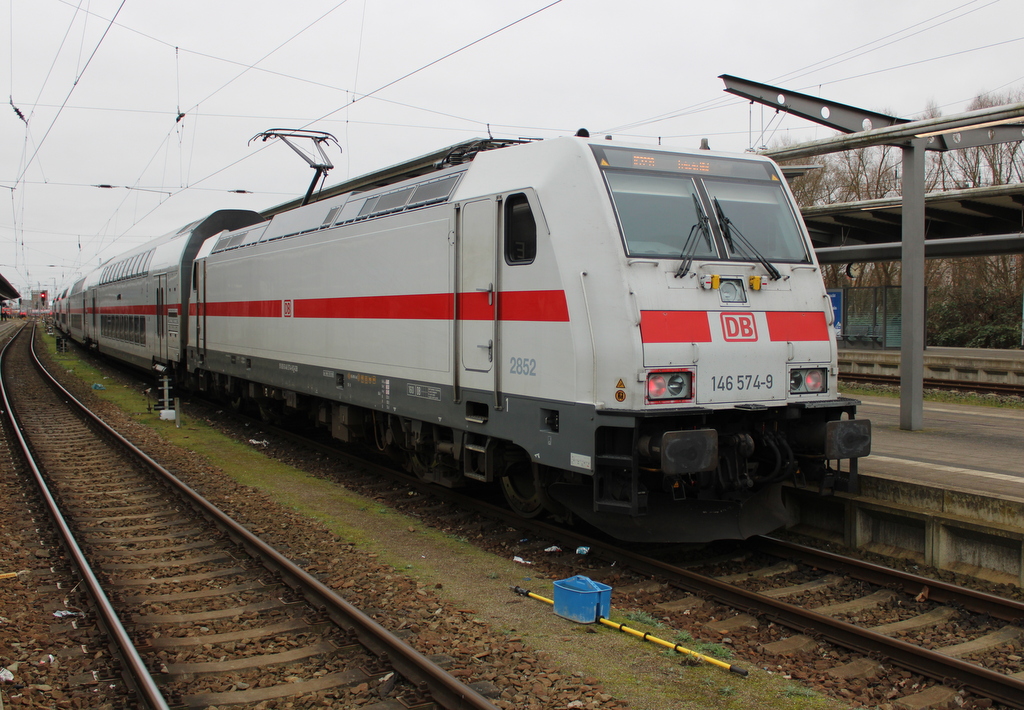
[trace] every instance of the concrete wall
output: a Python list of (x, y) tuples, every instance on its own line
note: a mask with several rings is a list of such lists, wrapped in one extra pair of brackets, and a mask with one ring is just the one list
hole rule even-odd
[(795, 532), (859, 549), (913, 561), (920, 564), (964, 574), (995, 582), (1024, 585), (1024, 502), (992, 498), (861, 475), (859, 495), (837, 494), (823, 499), (815, 492), (786, 488), (786, 504), (799, 522), (791, 528)]

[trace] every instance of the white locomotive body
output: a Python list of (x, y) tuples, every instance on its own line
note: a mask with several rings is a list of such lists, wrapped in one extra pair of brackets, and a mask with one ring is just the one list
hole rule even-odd
[[(779, 490), (784, 479), (800, 476), (826, 485), (855, 479), (856, 458), (870, 452), (870, 422), (854, 419), (855, 403), (836, 394), (836, 352), (829, 301), (798, 211), (776, 165), (764, 157), (685, 152), (566, 137), (478, 152), (471, 161), (359, 192), (338, 195), (212, 235), (192, 258), (181, 249), (182, 308), (187, 308), (187, 334), (178, 361), (166, 350), (162, 355), (193, 387), (258, 404), (267, 416), (302, 409), (340, 438), (390, 450), (422, 478), (453, 487), (471, 480), (499, 483), (509, 503), (525, 517), (548, 512), (582, 518), (624, 540), (696, 541), (761, 534), (787, 522)], [(147, 338), (140, 351), (122, 345), (112, 352), (125, 359), (158, 358)], [(118, 307), (108, 293), (99, 307), (102, 314)], [(104, 294), (104, 283), (84, 287)]]

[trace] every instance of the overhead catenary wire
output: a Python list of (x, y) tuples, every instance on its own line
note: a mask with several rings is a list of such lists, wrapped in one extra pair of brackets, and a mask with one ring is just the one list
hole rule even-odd
[[(367, 0), (363, 0), (361, 8), (359, 29), (356, 52), (356, 58), (354, 74), (352, 84), (352, 92), (357, 91), (362, 58), (366, 16), (366, 4)], [(344, 139), (346, 145), (351, 145), (350, 140), (351, 115), (348, 107), (351, 103), (348, 97), (348, 93), (346, 90), (346, 108), (344, 118)], [(344, 155), (345, 165), (345, 177), (349, 176), (351, 168), (351, 159), (352, 151), (345, 151)]]
[[(214, 96), (249, 71), (252, 67), (268, 58), (329, 15), (347, 2), (346, 0), (341, 1), (259, 59), (220, 87), (198, 102), (186, 112), (181, 112), (179, 96), (177, 108), (177, 115), (171, 129), (166, 135), (143, 169), (142, 174), (146, 172), (159, 154), (161, 149), (166, 146), (171, 135), (179, 130), (180, 124), (185, 114), (193, 110), (197, 110), (200, 105)], [(142, 218), (135, 219), (127, 229), (107, 243), (105, 238), (101, 238), (95, 252), (97, 254), (117, 242), (126, 235), (128, 231), (144, 219), (155, 212), (162, 204), (188, 188), (186, 181), (182, 181), (179, 189), (168, 194), (166, 198), (144, 214)], [(106, 221), (108, 225), (113, 221), (130, 196), (130, 191), (114, 210), (114, 214)], [(231, 164), (234, 165), (256, 153), (252, 153)], [(262, 150), (267, 146), (263, 146), (255, 152)], [(209, 175), (203, 181), (213, 176)]]
[(208, 101), (214, 96), (246, 74), (257, 65), (267, 59), (301, 35), (322, 21), (328, 16), (345, 4), (349, 0), (342, 0), (283, 42), (254, 62), (246, 67), (241, 72), (224, 84), (196, 103), (196, 107)]
[[(910, 38), (989, 7), (1003, 0), (991, 0), (986, 4), (969, 10), (954, 17), (949, 18), (909, 34), (904, 33), (977, 3), (981, 0), (970, 0), (961, 5), (910, 25), (894, 32), (858, 46), (846, 51), (818, 61), (801, 68), (773, 78), (772, 82), (787, 81), (793, 81), (818, 71), (824, 70)], [(904, 35), (883, 44), (877, 43), (899, 36)], [(866, 51), (857, 52), (862, 49)]]
[[(239, 66), (244, 68), (248, 67), (248, 71), (253, 72), (257, 71), (262, 72), (267, 72), (266, 76), (275, 75), (285, 77), (289, 77), (291, 80), (303, 82), (307, 85), (317, 85), (330, 88), (331, 90), (342, 91), (346, 91), (346, 89), (335, 86), (330, 86), (330, 79), (326, 82), (316, 82), (303, 77), (299, 77), (282, 72), (276, 72), (270, 69), (267, 69), (261, 66), (257, 66), (243, 62), (235, 62), (231, 60), (215, 57), (211, 54), (205, 54), (201, 52), (194, 52), (181, 46), (180, 52), (184, 54), (183, 60), (187, 62), (190, 55), (210, 57), (219, 61), (231, 62)], [(187, 161), (189, 168), (185, 170), (186, 178), (179, 182), (179, 187), (187, 186), (190, 189), (197, 189), (208, 190), (213, 189), (205, 186), (212, 183), (207, 179), (211, 176), (202, 177), (194, 183), (192, 182), (191, 155), (189, 155)], [(357, 90), (363, 87), (357, 85), (350, 90), (352, 95), (344, 99), (345, 106), (349, 106), (356, 101), (360, 101), (364, 98), (369, 98), (373, 101), (385, 101), (399, 105), (409, 105), (407, 104), (400, 104), (400, 102), (392, 101), (379, 94), (373, 93), (360, 95)], [(987, 6), (992, 3), (987, 3), (982, 7), (977, 6), (984, 0), (974, 0), (974, 3), (958, 3), (956, 7), (951, 10), (947, 10), (945, 14), (945, 18), (952, 17), (949, 13), (958, 11), (963, 12), (963, 8), (968, 8), (973, 12)], [(181, 111), (180, 103), (183, 100), (187, 102), (189, 98), (187, 89), (190, 88), (187, 82), (178, 87), (178, 92), (177, 101), (175, 107), (179, 115)], [(476, 119), (453, 115), (438, 111), (431, 111), (435, 114), (453, 119), (452, 124), (455, 120), (462, 121), (467, 121), (476, 123), (483, 127), (484, 121), (477, 121)], [(196, 145), (195, 119), (199, 109), (195, 109), (193, 113), (189, 118), (190, 124), (188, 130), (192, 130), (191, 143), (194, 148)], [(128, 229), (128, 233), (137, 233), (140, 229), (135, 229), (145, 218), (142, 211), (140, 211), (138, 220), (132, 219), (133, 223)], [(196, 166), (195, 173), (201, 176), (206, 174), (208, 169), (204, 165), (201, 172), (199, 165), (201, 165), (199, 158), (204, 154), (200, 151), (196, 156)], [(72, 107), (72, 103), (68, 101), (65, 110), (65, 114), (61, 120), (65, 124), (70, 117), (67, 110)], [(127, 12), (122, 13), (115, 24), (119, 27), (124, 27), (128, 30), (134, 31), (122, 24), (121, 18), (127, 17)], [(144, 180), (151, 185), (162, 181), (152, 178), (155, 177), (151, 174)], [(367, 125), (396, 125), (382, 122), (362, 121)], [(125, 185), (142, 184), (141, 180), (134, 183), (132, 183), (129, 176), (129, 180), (120, 179)], [(704, 110), (706, 111), (717, 110), (718, 106), (709, 104)], [(438, 126), (436, 130), (458, 130), (460, 129), (442, 126)], [(40, 159), (45, 157), (45, 153), (37, 155), (35, 164), (38, 168)], [(167, 143), (161, 143), (160, 151), (167, 152)], [(533, 132), (540, 130), (557, 130), (550, 127), (546, 127), (541, 129), (529, 129)], [(641, 138), (649, 137), (642, 135), (643, 131), (636, 131), (636, 137)], [(131, 211), (126, 204), (122, 214), (129, 214)], [(99, 176), (97, 181), (106, 181), (108, 176)], [(188, 142), (181, 146), (183, 151), (188, 151)], [(174, 43), (164, 43), (171, 48), (178, 46)], [(297, 119), (304, 122), (308, 120), (308, 116)], [(717, 101), (723, 106), (730, 104), (722, 102), (722, 98)], [(68, 6), (75, 7), (75, 2), (67, 2)], [(186, 91), (185, 97), (180, 94), (183, 87)], [(205, 138), (208, 134), (204, 129), (203, 134), (200, 138)], [(329, 117), (321, 120), (329, 121), (336, 117)], [(349, 122), (353, 125), (361, 122), (352, 120)], [(117, 179), (116, 176), (109, 176), (110, 181)], [(917, 27), (926, 27), (922, 23), (917, 23)], [(496, 132), (506, 130), (503, 128), (496, 128)], [(519, 135), (529, 134), (525, 129)], [(352, 154), (347, 150), (345, 155), (351, 157)], [(200, 180), (208, 180), (204, 184), (199, 184)], [(431, 110), (420, 107), (414, 107), (420, 110)], [(736, 102), (736, 99), (725, 99), (728, 101)], [(94, 30), (98, 23), (94, 21), (93, 26)], [(178, 54), (176, 50), (175, 60), (178, 61)], [(858, 48), (854, 48), (846, 52), (853, 52)], [(355, 18), (352, 18), (351, 24), (355, 24)], [(53, 136), (49, 138), (52, 147)], [(616, 131), (614, 132), (621, 135), (623, 131)], [(96, 66), (89, 70), (95, 72)], [(167, 182), (172, 184), (172, 179), (168, 179)], [(665, 138), (677, 138), (670, 135)], [(298, 111), (295, 113), (305, 113), (305, 111)], [(445, 123), (448, 121), (438, 121), (438, 123)], [(217, 173), (223, 174), (223, 171), (218, 170)], [(380, 91), (383, 87), (379, 87), (376, 91)], [(244, 115), (244, 112), (239, 112), (239, 115)], [(499, 124), (494, 124), (492, 120), (492, 126), (496, 126)], [(780, 130), (776, 124), (775, 130)], [(326, 130), (332, 130), (328, 125)], [(173, 178), (169, 173), (167, 178)], [(88, 12), (84, 8), (81, 12)], [(213, 114), (204, 114), (212, 117)], [(237, 162), (233, 162), (232, 165), (237, 165)], [(217, 183), (223, 182), (220, 180), (216, 180)], [(106, 240), (109, 244), (109, 235)], [(157, 39), (158, 43), (164, 41)], [(181, 76), (182, 80), (187, 74)], [(101, 21), (106, 22), (106, 17)], [(99, 17), (99, 15), (93, 15), (93, 17)], [(143, 32), (138, 34), (145, 36)], [(350, 120), (346, 116), (344, 120)], [(127, 6), (130, 10), (132, 6)], [(429, 123), (427, 120), (423, 123)], [(400, 124), (404, 126), (409, 124)], [(736, 132), (737, 135), (742, 132)], [(315, 113), (310, 111), (309, 114)], [(81, 96), (81, 92), (77, 95)], [(48, 166), (52, 169), (52, 165)], [(339, 103), (342, 101), (339, 98)], [(304, 124), (309, 126), (309, 123)], [(170, 158), (169, 153), (167, 158)], [(877, 42), (881, 40), (874, 40)], [(671, 131), (664, 131), (668, 133)], [(365, 14), (362, 16), (365, 18)], [(263, 194), (261, 190), (260, 194)], [(365, 10), (365, 2), (364, 7)]]
[[(98, 254), (104, 249), (116, 242), (143, 219), (153, 213), (164, 201), (186, 189), (184, 185), (179, 190), (173, 192), (159, 204), (154, 208), (145, 213), (142, 218), (135, 219), (125, 232), (118, 236), (108, 243), (106, 243), (106, 239), (101, 237), (100, 244), (94, 253)], [(147, 163), (143, 170), (143, 174), (148, 170), (154, 159), (167, 144), (170, 137), (178, 127), (184, 115), (180, 108), (180, 95), (177, 104), (177, 112), (174, 123), (171, 129), (164, 137), (161, 141), (160, 145)], [(106, 29), (100, 39), (82, 70), (78, 75), (72, 88), (72, 92), (94, 56), (100, 45), (112, 26), (116, 23), (116, 19), (127, 0), (122, 0), (121, 4), (118, 8), (113, 17), (109, 19)], [(290, 38), (265, 55), (258, 61), (262, 61), (274, 53), (308, 29), (316, 24), (339, 7), (345, 4), (346, 0), (342, 0), (333, 7)], [(241, 72), (201, 101), (196, 103), (189, 111), (198, 110), (198, 106), (246, 73), (253, 65), (249, 65), (246, 69)], [(130, 191), (121, 201), (115, 209), (113, 215), (106, 221), (105, 226), (110, 224), (125, 204), (131, 193)], [(72, 95), (70, 91), (58, 109), (57, 113), (47, 132), (47, 136)], [(40, 143), (26, 165), (15, 184), (16, 186), (22, 179), (29, 166), (38, 154), (42, 141)]]
[[(429, 62), (425, 65), (382, 86), (367, 94), (358, 95), (350, 100), (346, 101), (344, 107), (349, 107), (357, 101), (371, 97), (376, 93), (382, 90), (414, 75), (434, 65), (438, 64), (438, 62), (450, 57), (480, 42), (522, 22), (523, 20), (535, 15), (561, 2), (561, 0), (556, 0), (537, 10), (531, 12), (519, 18), (499, 29), (489, 33), (455, 50)], [(234, 81), (255, 68), (261, 61), (280, 49), (307, 30), (323, 20), (326, 16), (340, 7), (345, 4), (345, 0), (335, 5), (329, 10), (316, 18), (308, 25), (300, 31), (256, 61), (248, 65), (240, 65), (246, 68), (236, 76), (211, 93), (193, 107), (188, 112), (198, 111), (200, 105)], [(101, 238), (99, 246), (96, 247), (96, 254), (103, 249), (109, 248), (112, 244), (116, 243), (144, 218), (154, 213), (156, 208), (142, 214), (141, 218), (134, 219), (126, 231), (111, 241)], [(194, 183), (190, 183), (187, 179), (183, 180), (181, 185), (182, 189), (190, 189), (198, 184), (251, 157), (256, 154), (250, 154), (237, 161), (235, 161), (214, 172), (207, 175)], [(480, 123), (473, 119), (468, 119), (441, 112), (430, 112), (448, 117), (475, 123)], [(180, 122), (185, 112), (182, 112), (180, 108), (180, 99), (178, 97), (175, 121), (176, 124)], [(123, 208), (126, 203), (123, 199), (115, 209), (115, 213), (105, 223), (110, 224), (113, 220), (115, 215)], [(108, 29), (116, 23), (117, 12), (108, 22)], [(156, 154), (146, 165), (143, 169), (143, 174), (152, 164)], [(169, 135), (165, 135), (164, 139), (161, 142), (161, 147), (166, 147)], [(181, 189), (172, 193), (164, 202), (181, 193)], [(144, 35), (144, 33), (137, 33), (160, 42), (164, 42), (149, 35)], [(175, 45), (175, 56), (177, 57), (180, 49)], [(61, 110), (67, 106), (67, 98), (61, 107)], [(317, 121), (313, 120), (306, 123), (307, 126)], [(194, 130), (193, 135), (194, 141), (196, 134)], [(66, 0), (59, 0), (69, 4)], [(394, 103), (400, 103), (397, 101), (390, 101)], [(122, 24), (117, 27), (125, 27)], [(161, 149), (156, 152), (159, 154)], [(169, 43), (163, 43), (171, 46)]]
[[(546, 5), (476, 39), (395, 79), (390, 81), (366, 94), (361, 95), (344, 105), (317, 119), (310, 121), (300, 128), (305, 128), (319, 121), (324, 120), (357, 102), (370, 97), (441, 62), (542, 12), (561, 3), (563, 0), (554, 0)], [(138, 224), (153, 214), (156, 210), (181, 193), (216, 176), (242, 162), (250, 159), (270, 145), (261, 145), (256, 151), (249, 153), (180, 189), (173, 192), (164, 200), (137, 219), (126, 229), (108, 243), (104, 244), (95, 254), (117, 242)], [(344, 0), (308, 26), (307, 29), (338, 7), (344, 4)], [(283, 46), (301, 32), (279, 46)], [(270, 56), (276, 49), (264, 56), (264, 58)], [(215, 90), (208, 98), (216, 93)]]
[[(819, 63), (835, 59), (901, 34), (973, 4), (980, 0), (972, 0), (949, 10), (939, 13), (925, 20), (914, 23), (897, 31), (815, 63), (769, 79), (770, 82), (791, 80), (844, 63), (853, 59), (940, 26), (969, 13), (988, 8), (1002, 0), (994, 0), (983, 6), (973, 9), (954, 18), (943, 21), (879, 46), (842, 59), (826, 66), (803, 72)], [(739, 104), (743, 100), (730, 97), (719, 96), (685, 107), (627, 124), (603, 129), (599, 132), (617, 133), (664, 121)], [(870, 75), (903, 68), (916, 64), (924, 63), (954, 56), (959, 53), (953, 53), (930, 58), (909, 64), (879, 69), (874, 71), (827, 81), (816, 82), (810, 86), (796, 87), (796, 90), (805, 91), (817, 86), (834, 84)], [(1000, 42), (964, 51), (976, 51), (998, 46)]]
[(925, 59), (915, 61), (845, 77), (831, 81), (821, 82), (820, 86), (830, 85), (896, 70), (949, 58), (1019, 42), (1024, 41), (1024, 36), (1011, 39), (1005, 40), (945, 54), (935, 56)]
[(42, 138), (37, 145), (32, 155), (23, 167), (15, 182), (15, 186), (20, 183), (37, 156), (43, 144), (59, 118), (64, 108), (92, 61), (110, 30), (114, 21), (123, 8), (127, 0), (122, 1), (110, 22), (97, 42), (84, 66), (82, 66), (65, 98)]
[[(10, 35), (10, 49), (11, 53), (10, 62), (10, 104), (16, 115), (25, 125), (25, 137), (23, 145), (22, 158), (23, 162), (28, 152), (27, 148), (31, 139), (31, 130), (30, 121), (35, 111), (34, 105), (38, 103), (49, 80), (71, 32), (81, 4), (80, 0), (79, 5), (63, 36), (48, 70), (40, 86), (33, 108), (29, 109), (29, 116), (26, 117), (19, 107), (15, 105), (13, 96), (14, 90), (14, 26), (13, 1), (10, 5), (10, 21), (9, 25)], [(13, 208), (13, 216), (16, 235), (19, 222), (17, 208)], [(12, 204), (14, 201), (13, 190), (17, 188), (17, 180), (12, 188)], [(22, 253), (24, 248), (24, 242), (22, 236)], [(37, 145), (35, 153), (39, 151)]]
[[(319, 119), (325, 122), (348, 123), (361, 125), (404, 128), (426, 129), (439, 131), (464, 132), (466, 127), (447, 125), (431, 125), (424, 123), (399, 122), (341, 118)], [(310, 122), (309, 116), (286, 116), (280, 115), (213, 112), (203, 112), (203, 116), (208, 118), (231, 119), (247, 119), (281, 123)], [(173, 120), (176, 114), (165, 109), (152, 109), (74, 105), (65, 106), (65, 110), (71, 110), (164, 116)], [(474, 126), (485, 126), (487, 122), (380, 97), (374, 96), (372, 100), (456, 120), (463, 121)], [(489, 122), (492, 127), (514, 132), (561, 131), (570, 131), (570, 126), (555, 127), (547, 126), (504, 124)], [(38, 108), (57, 108), (52, 104), (39, 104)], [(191, 109), (190, 114), (195, 120), (196, 110)]]
[[(367, 98), (423, 71), (484, 41), (561, 3), (564, 0), (554, 0), (548, 4), (473, 41), (387, 83), (366, 94), (359, 96), (346, 105), (338, 108), (317, 120), (323, 120), (352, 104)], [(303, 128), (316, 122), (315, 120)]]

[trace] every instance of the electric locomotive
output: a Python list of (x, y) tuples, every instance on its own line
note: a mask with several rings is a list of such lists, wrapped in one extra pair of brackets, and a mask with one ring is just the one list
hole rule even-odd
[(193, 255), (178, 251), (181, 294), (154, 312), (166, 317), (173, 306), (179, 347), (173, 354), (142, 343), (152, 365), (171, 370), (188, 386), (258, 406), (267, 417), (305, 414), (343, 440), (387, 451), (422, 478), (450, 488), (476, 482), (497, 484), (518, 514), (581, 518), (623, 540), (695, 542), (765, 533), (789, 522), (780, 489), (787, 479), (824, 488), (855, 484), (857, 459), (870, 451), (870, 422), (855, 418), (856, 402), (839, 396), (831, 308), (807, 233), (779, 167), (765, 157), (667, 149), (576, 137), (489, 147), (486, 142), (461, 146), (433, 170), (392, 170), (387, 179), (256, 220), (251, 213), (207, 238)]

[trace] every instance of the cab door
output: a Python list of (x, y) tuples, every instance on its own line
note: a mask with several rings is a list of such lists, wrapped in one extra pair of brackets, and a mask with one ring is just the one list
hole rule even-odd
[(474, 390), (496, 391), (496, 366), (500, 336), (497, 317), (498, 281), (496, 240), (498, 201), (492, 197), (467, 203), (461, 208), (457, 236), (458, 270), (456, 308), (462, 387)]

